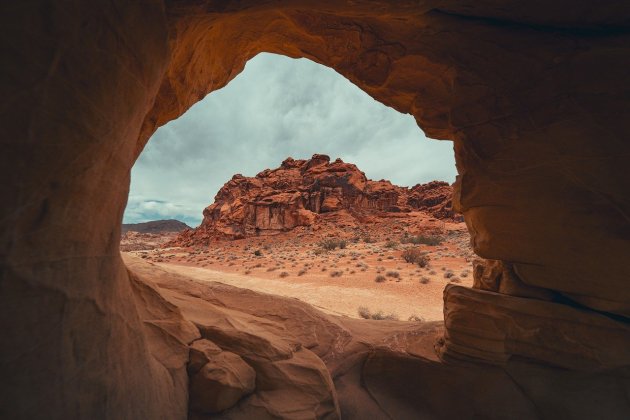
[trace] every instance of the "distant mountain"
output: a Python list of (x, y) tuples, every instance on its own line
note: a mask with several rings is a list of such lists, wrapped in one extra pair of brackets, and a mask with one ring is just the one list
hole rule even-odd
[(172, 219), (167, 220), (159, 220), (133, 224), (122, 224), (122, 233), (123, 235), (128, 232), (148, 233), (159, 234), (163, 233), (180, 232), (187, 229), (191, 229), (191, 227), (180, 221)]

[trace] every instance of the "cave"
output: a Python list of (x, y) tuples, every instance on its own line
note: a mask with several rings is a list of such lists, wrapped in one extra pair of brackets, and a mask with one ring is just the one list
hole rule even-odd
[[(444, 323), (427, 325), (426, 335), (415, 336), (414, 352), (398, 353), (380, 347), (350, 346), (331, 360), (335, 339), (353, 332), (351, 325), (333, 327), (314, 312), (285, 304), (302, 322), (279, 330), (272, 321), (262, 321), (242, 356), (255, 365), (257, 395), (222, 413), (223, 418), (627, 418), (630, 414), (630, 263), (630, 175), (625, 165), (630, 149), (624, 138), (630, 130), (630, 80), (627, 75), (630, 46), (630, 6), (621, 0), (599, 7), (560, 0), (551, 2), (383, 1), (169, 1), (65, 3), (43, 0), (1, 5), (2, 166), (0, 321), (2, 333), (0, 414), (8, 418), (181, 418), (188, 416), (188, 344), (205, 334), (229, 336), (207, 316), (193, 324), (181, 279), (149, 279), (125, 266), (119, 252), (120, 226), (129, 188), (131, 167), (156, 128), (177, 117), (210, 92), (228, 84), (258, 52), (307, 58), (334, 69), (381, 103), (413, 116), (429, 137), (454, 140), (458, 174), (454, 204), (464, 216), (476, 253), (489, 261), (477, 269), (474, 288), (451, 286), (444, 290)], [(279, 314), (260, 315), (265, 302), (252, 295), (247, 308), (224, 306), (220, 314), (253, 311), (261, 321)], [(303, 324), (312, 327), (322, 342), (295, 333)], [(197, 290), (195, 299), (211, 302), (205, 290)]]

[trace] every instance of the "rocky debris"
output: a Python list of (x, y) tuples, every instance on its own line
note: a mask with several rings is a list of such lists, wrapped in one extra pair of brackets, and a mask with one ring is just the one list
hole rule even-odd
[(209, 340), (203, 339), (194, 342), (190, 347), (190, 359), (187, 370), (190, 377), (189, 400), (189, 406), (191, 411), (203, 414), (210, 414), (217, 413), (233, 406), (243, 397), (253, 392), (256, 385), (256, 374), (252, 367), (245, 363), (241, 357), (233, 353), (224, 351)]
[(133, 224), (122, 224), (121, 231), (123, 235), (128, 232), (132, 232), (156, 234), (160, 234), (174, 232), (180, 232), (191, 227), (180, 221), (172, 219), (167, 220), (158, 220)]
[(199, 228), (184, 231), (173, 244), (183, 246), (202, 243), (218, 238), (235, 239), (290, 230), (300, 226), (316, 226), (320, 218), (343, 217), (346, 212), (356, 221), (371, 217), (388, 217), (388, 214), (415, 211), (425, 211), (440, 219), (460, 219), (453, 211), (451, 202), (452, 188), (448, 183), (436, 181), (410, 188), (397, 186), (386, 180), (374, 181), (368, 179), (354, 164), (346, 163), (339, 159), (331, 162), (329, 156), (316, 154), (310, 160), (296, 160), (289, 157), (276, 169), (267, 169), (252, 177), (247, 177), (237, 174), (221, 188), (215, 198), (215, 202), (203, 211), (204, 218)]

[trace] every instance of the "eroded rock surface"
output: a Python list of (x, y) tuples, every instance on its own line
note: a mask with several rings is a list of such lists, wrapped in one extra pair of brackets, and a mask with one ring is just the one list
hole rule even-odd
[[(624, 418), (630, 414), (630, 404), (621, 395), (628, 391), (628, 369), (621, 367), (628, 362), (618, 359), (618, 365), (594, 366), (593, 360), (609, 360), (626, 342), (608, 342), (609, 356), (589, 351), (584, 339), (594, 333), (579, 325), (590, 323), (604, 338), (612, 324), (603, 319), (579, 319), (562, 307), (551, 310), (564, 311), (565, 321), (576, 325), (561, 324), (563, 335), (554, 336), (550, 331), (538, 331), (548, 357), (546, 366), (532, 364), (529, 357), (541, 358), (542, 347), (523, 354), (522, 345), (513, 343), (524, 338), (509, 332), (509, 340), (489, 338), (488, 343), (509, 343), (505, 350), (520, 349), (519, 357), (506, 357), (495, 365), (463, 363), (459, 356), (453, 364), (442, 363), (434, 354), (434, 344), (445, 332), (441, 323), (358, 320), (325, 314), (298, 300), (259, 293), (211, 282), (196, 281), (127, 255), (125, 260), (137, 279), (148, 284), (198, 327), (203, 338), (192, 342), (188, 370), (191, 377), (190, 403), (192, 419), (310, 418), (345, 419), (384, 418), (408, 419), (427, 418), (462, 418), (474, 413), (482, 418), (497, 419), (513, 418), (532, 419), (552, 417), (589, 419), (596, 414), (605, 418)], [(471, 321), (467, 326), (486, 321), (483, 314), (493, 309), (492, 301), (477, 299), (476, 314), (462, 317)], [(521, 301), (505, 307), (504, 319), (518, 319), (517, 310), (520, 305), (541, 316), (546, 315)], [(484, 340), (477, 338), (463, 346), (468, 350)], [(471, 291), (461, 287), (451, 287), (447, 293)], [(457, 323), (447, 331), (460, 332), (462, 325)], [(446, 304), (451, 305), (459, 301), (449, 298)], [(447, 306), (447, 323), (451, 319)], [(501, 305), (511, 301), (497, 300)], [(548, 364), (563, 366), (560, 370)], [(575, 373), (566, 367), (580, 369)], [(255, 374), (255, 389), (251, 383)], [(562, 318), (558, 313), (552, 319)]]
[(368, 179), (354, 164), (346, 163), (339, 159), (331, 162), (328, 156), (315, 154), (310, 160), (295, 160), (289, 157), (276, 169), (267, 169), (252, 177), (247, 177), (237, 174), (222, 187), (215, 198), (215, 202), (203, 211), (204, 219), (198, 228), (184, 232), (171, 244), (180, 246), (203, 245), (214, 239), (225, 238), (240, 238), (263, 234), (271, 234), (289, 230), (299, 226), (316, 226), (320, 214), (326, 214), (329, 219), (340, 212), (359, 222), (371, 217), (387, 217), (388, 213), (408, 212), (414, 210), (425, 211), (440, 219), (461, 218), (452, 211), (452, 187), (446, 182), (435, 181), (427, 184), (419, 184), (411, 188), (397, 186), (386, 180), (374, 181)]
[(194, 341), (190, 348), (190, 359), (187, 370), (190, 377), (190, 386), (189, 407), (191, 411), (201, 414), (210, 414), (217, 413), (232, 407), (244, 396), (254, 391), (256, 384), (256, 372), (235, 353), (224, 351), (207, 339)]

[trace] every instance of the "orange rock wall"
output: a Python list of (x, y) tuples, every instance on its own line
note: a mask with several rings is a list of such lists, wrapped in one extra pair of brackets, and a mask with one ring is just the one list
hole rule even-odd
[[(165, 364), (163, 357), (168, 335), (146, 333), (143, 300), (134, 302), (131, 282), (118, 253), (121, 219), (126, 200), (131, 166), (155, 128), (177, 117), (206, 94), (227, 84), (253, 55), (265, 51), (312, 59), (338, 71), (378, 100), (402, 112), (411, 113), (429, 136), (454, 140), (459, 179), (455, 202), (464, 213), (478, 255), (510, 263), (523, 284), (549, 289), (589, 308), (617, 314), (610, 321), (621, 323), (630, 315), (630, 201), (629, 144), (625, 138), (630, 130), (628, 59), (630, 52), (630, 7), (626, 1), (612, 1), (601, 7), (560, 0), (552, 2), (442, 1), (224, 1), (61, 2), (39, 0), (30, 2), (5, 2), (0, 8), (0, 97), (2, 126), (0, 234), (0, 326), (4, 343), (0, 355), (0, 407), (8, 418), (37, 418), (43, 413), (52, 418), (184, 418), (187, 398), (179, 380), (182, 366)], [(507, 310), (486, 310), (487, 321), (527, 317), (528, 310), (513, 310), (499, 295), (470, 291), (461, 296), (454, 287), (444, 296), (447, 309), (463, 304), (461, 315), (477, 301)], [(460, 354), (475, 345), (473, 340), (461, 341)], [(462, 322), (465, 332), (484, 326)], [(519, 343), (523, 336), (516, 334), (509, 343)]]

